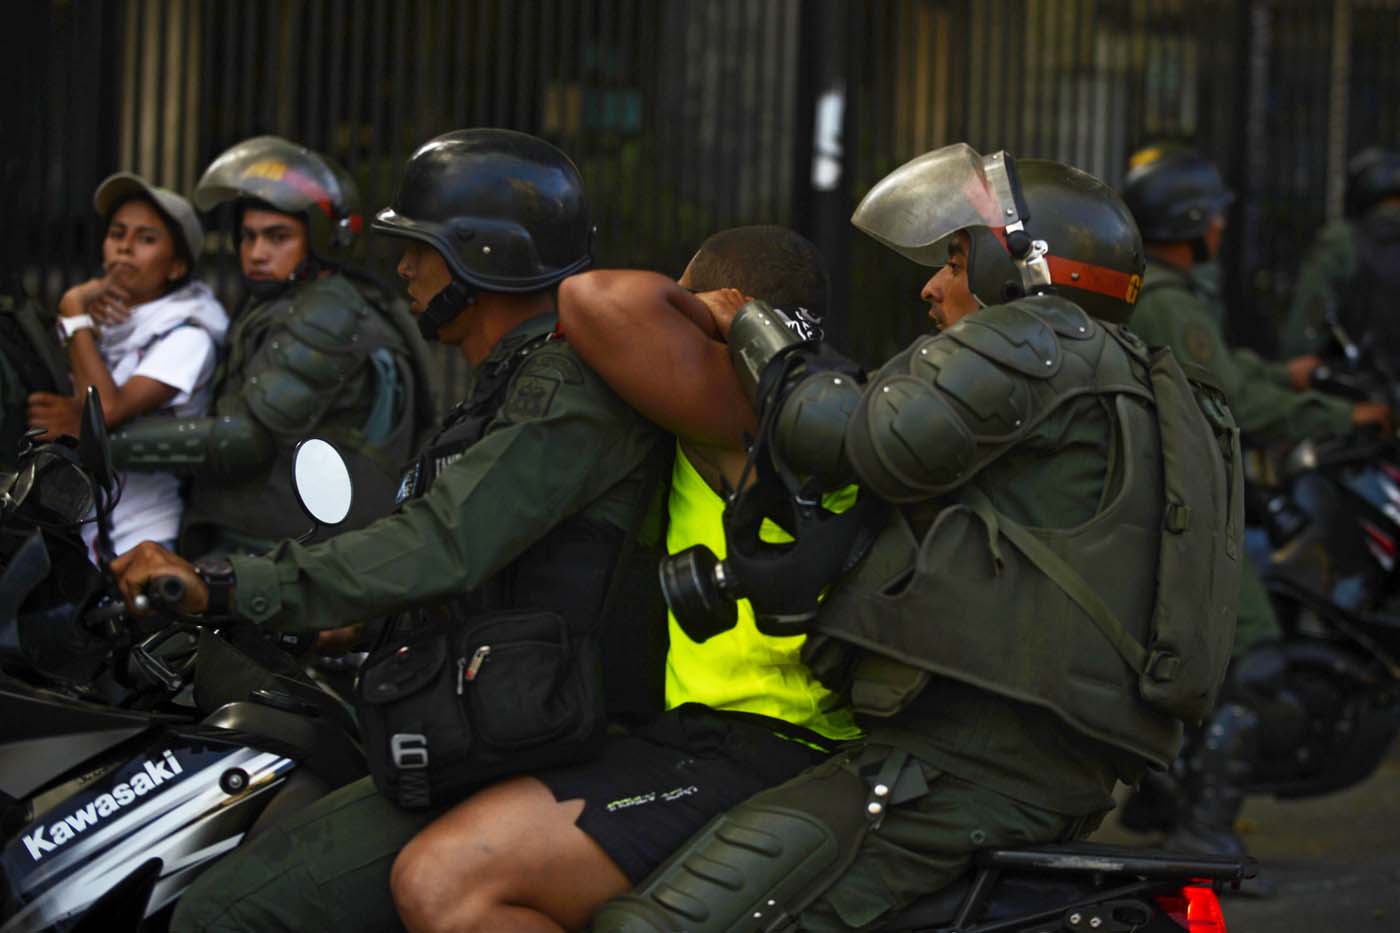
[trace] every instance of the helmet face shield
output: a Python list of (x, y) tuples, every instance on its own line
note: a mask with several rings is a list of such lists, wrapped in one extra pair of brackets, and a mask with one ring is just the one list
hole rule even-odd
[(356, 186), (348, 174), (325, 157), (277, 136), (260, 136), (240, 142), (223, 152), (204, 172), (191, 198), (199, 209), (208, 211), (224, 203), (239, 200), (258, 200), (285, 214), (303, 216), (308, 222), (312, 252), (322, 259), (338, 259), (353, 243), (362, 226)]
[(1144, 264), (1141, 235), (1122, 201), (1098, 179), (1062, 163), (1030, 159), (1018, 163), (1005, 151), (983, 156), (965, 144), (954, 144), (913, 159), (881, 180), (860, 203), (851, 221), (859, 229), (916, 263), (932, 267), (946, 263), (950, 238), (965, 229), (970, 241), (967, 269), (969, 287), (979, 303), (992, 305), (1051, 289), (1064, 295), (1095, 317), (1118, 322), (1126, 320), (1136, 299)]
[(278, 137), (264, 136), (247, 140), (226, 150), (207, 169), (196, 188), (194, 199), (199, 208), (206, 211), (226, 201), (242, 198), (261, 200), (286, 213), (299, 213), (315, 208), (330, 216), (336, 206), (347, 200), (341, 181), (333, 170), (319, 158), (311, 157), (308, 150)]
[(989, 179), (988, 162), (992, 157), (984, 157), (963, 142), (920, 155), (883, 178), (861, 201), (852, 217), (853, 226), (920, 265), (941, 266), (946, 262), (949, 242), (957, 231), (973, 227), (1003, 228), (1017, 216), (1009, 183), (1000, 185), (994, 171)]

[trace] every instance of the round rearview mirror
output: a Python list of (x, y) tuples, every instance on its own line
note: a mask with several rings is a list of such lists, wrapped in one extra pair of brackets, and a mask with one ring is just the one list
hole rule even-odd
[(347, 464), (337, 449), (327, 441), (315, 438), (301, 442), (296, 449), (293, 459), (293, 487), (303, 508), (315, 521), (325, 526), (338, 525), (348, 517), (353, 497), (352, 482)]

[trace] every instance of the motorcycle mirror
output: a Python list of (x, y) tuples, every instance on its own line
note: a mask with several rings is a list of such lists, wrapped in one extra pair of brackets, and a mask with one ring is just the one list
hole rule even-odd
[(84, 467), (101, 489), (109, 492), (115, 487), (116, 475), (112, 461), (103, 408), (96, 388), (89, 386), (81, 417), (78, 449), (79, 457)]
[(343, 522), (349, 514), (353, 498), (353, 486), (348, 467), (340, 452), (330, 443), (317, 437), (299, 443), (293, 457), (293, 487), (303, 509), (318, 523), (325, 526), (334, 526)]

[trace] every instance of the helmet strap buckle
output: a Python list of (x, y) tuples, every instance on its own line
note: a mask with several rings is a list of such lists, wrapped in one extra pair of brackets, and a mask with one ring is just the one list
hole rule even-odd
[[(1048, 243), (1043, 240), (1030, 240), (1023, 231), (1017, 239), (1025, 239), (1028, 245), (1019, 256), (1013, 249), (1013, 258), (1021, 277), (1025, 292), (1028, 296), (1052, 286), (1051, 272), (1046, 258), (1049, 252)], [(1012, 236), (1008, 235), (1008, 246), (1012, 240)]]

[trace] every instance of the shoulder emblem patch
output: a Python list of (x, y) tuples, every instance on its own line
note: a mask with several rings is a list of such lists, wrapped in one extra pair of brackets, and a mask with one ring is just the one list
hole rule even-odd
[(521, 421), (537, 419), (548, 414), (560, 385), (560, 380), (552, 375), (537, 372), (518, 375), (511, 392), (502, 408), (502, 413), (511, 421)]
[(1213, 342), (1208, 329), (1201, 325), (1190, 325), (1186, 330), (1184, 336), (1186, 354), (1193, 360), (1201, 364), (1208, 364), (1211, 358)]

